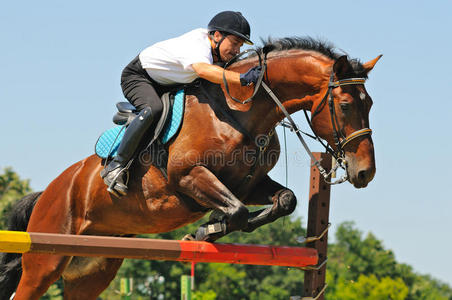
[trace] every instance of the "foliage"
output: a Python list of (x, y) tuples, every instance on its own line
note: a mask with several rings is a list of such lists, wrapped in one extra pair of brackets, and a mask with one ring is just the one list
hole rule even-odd
[(358, 281), (349, 283), (341, 280), (337, 285), (335, 299), (348, 300), (358, 300), (362, 299), (383, 300), (389, 299), (396, 300), (405, 300), (408, 293), (408, 288), (404, 283), (400, 277), (394, 280), (389, 277), (385, 277), (380, 280), (374, 275), (367, 276), (363, 275), (359, 275)]
[(39, 299), (44, 300), (63, 300), (62, 285), (62, 281), (60, 280), (56, 283), (51, 285), (45, 294)]
[(9, 167), (4, 168), (3, 172), (0, 176), (0, 230), (7, 230), (7, 223), (8, 214), (13, 204), (13, 203), (31, 192), (31, 189), (29, 184), (29, 180), (23, 180)]
[(192, 296), (193, 300), (215, 300), (217, 297), (217, 293), (216, 293), (212, 290), (208, 290), (205, 292), (199, 291), (195, 291), (193, 295)]
[(393, 299), (416, 300), (439, 300), (452, 299), (452, 289), (448, 286), (432, 279), (428, 276), (416, 274), (409, 265), (396, 263), (393, 252), (384, 248), (382, 242), (369, 232), (363, 240), (361, 232), (355, 228), (352, 222), (344, 222), (338, 228), (336, 234), (336, 244), (329, 246), (329, 257), (327, 275), (327, 282), (329, 286), (325, 298), (329, 300), (358, 299)]

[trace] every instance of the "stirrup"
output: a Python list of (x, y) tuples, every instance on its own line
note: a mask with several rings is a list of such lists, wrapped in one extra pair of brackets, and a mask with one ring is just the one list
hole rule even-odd
[(118, 183), (117, 181), (119, 177), (119, 176), (123, 176), (123, 173), (125, 173), (126, 177), (124, 184), (127, 190), (127, 187), (130, 175), (128, 170), (127, 167), (125, 167), (119, 170), (119, 171), (116, 175), (111, 181), (107, 188), (107, 191), (112, 194), (119, 198), (119, 197), (127, 195), (127, 193), (125, 192), (123, 193), (119, 191), (121, 190), (116, 190), (115, 187)]
[[(112, 194), (119, 198), (119, 197), (127, 195), (127, 185), (129, 182), (129, 177), (130, 177), (128, 168), (126, 167), (120, 169), (116, 176), (111, 179), (110, 183), (107, 188), (107, 191)], [(122, 189), (115, 189), (116, 186), (120, 184), (122, 185), (122, 183), (118, 182), (118, 178), (120, 178), (120, 176), (124, 176), (125, 173), (126, 179), (124, 182), (124, 186), (126, 187), (126, 191), (122, 191)]]
[[(124, 196), (127, 194), (126, 192), (122, 193), (115, 189), (115, 187), (117, 184), (118, 178), (119, 178), (125, 174), (126, 178), (123, 184), (126, 188), (127, 189), (128, 182), (130, 177), (129, 168), (133, 161), (133, 159), (127, 163), (125, 167), (119, 167), (118, 166), (119, 170), (116, 175), (112, 178), (108, 185), (107, 190), (109, 192), (117, 197)], [(105, 180), (108, 176), (109, 173), (117, 169), (114, 169), (109, 172), (105, 172), (108, 167), (104, 168), (101, 172), (101, 177)]]

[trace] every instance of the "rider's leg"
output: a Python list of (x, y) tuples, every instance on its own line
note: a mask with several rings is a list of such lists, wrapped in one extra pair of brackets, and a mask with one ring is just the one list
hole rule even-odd
[(118, 149), (117, 154), (113, 159), (101, 173), (101, 175), (107, 185), (112, 189), (125, 196), (127, 192), (127, 187), (124, 180), (124, 169), (129, 161), (132, 159), (143, 136), (153, 123), (154, 117), (153, 110), (149, 107), (145, 107), (139, 114), (130, 124), (125, 131), (124, 136)]
[(154, 83), (142, 76), (136, 74), (128, 73), (129, 65), (123, 72), (121, 85), (125, 96), (137, 109), (140, 113), (130, 124), (125, 131), (124, 136), (118, 149), (117, 155), (100, 174), (109, 187), (109, 191), (113, 193), (117, 192), (122, 195), (127, 195), (127, 188), (124, 178), (124, 170), (127, 164), (133, 157), (142, 138), (148, 130), (152, 130), (152, 126), (156, 124), (161, 114), (163, 107), (160, 96), (155, 89), (162, 90), (160, 86), (154, 87)]

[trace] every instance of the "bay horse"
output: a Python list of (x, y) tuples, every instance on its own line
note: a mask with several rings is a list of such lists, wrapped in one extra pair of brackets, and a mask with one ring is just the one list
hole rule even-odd
[[(224, 86), (202, 81), (200, 86), (186, 89), (185, 112), (180, 132), (168, 145), (167, 175), (154, 165), (135, 162), (132, 166), (128, 195), (120, 198), (109, 194), (99, 174), (102, 168), (102, 159), (92, 155), (70, 166), (42, 192), (27, 196), (20, 201), (9, 230), (85, 235), (131, 236), (142, 233), (158, 233), (170, 231), (200, 219), (209, 211), (214, 210), (212, 219), (223, 226), (220, 233), (213, 235), (208, 234), (197, 238), (213, 241), (227, 233), (238, 230), (250, 232), (260, 226), (292, 213), (296, 205), (296, 198), (293, 192), (270, 178), (267, 174), (278, 161), (280, 147), (274, 128), (286, 116), (261, 87), (251, 101), (244, 104), (233, 102)], [(338, 150), (337, 135), (346, 137), (370, 127), (368, 117), (372, 101), (365, 88), (362, 80), (349, 85), (345, 83), (351, 78), (365, 78), (381, 56), (365, 63), (337, 53), (328, 44), (309, 38), (286, 38), (277, 40), (269, 40), (259, 51), (265, 50), (268, 57), (264, 81), (281, 101), (283, 106), (290, 114), (302, 110), (311, 111), (313, 131), (331, 145), (334, 151), (342, 151), (346, 161), (349, 181), (357, 188), (365, 187), (373, 178), (375, 173), (374, 147), (370, 134), (359, 135)], [(53, 282), (62, 277), (64, 282), (64, 299), (96, 299), (115, 277), (123, 259), (74, 257), (26, 253), (21, 256), (17, 254), (6, 255), (2, 260), (0, 279), (0, 299), (8, 299), (16, 288), (15, 300), (38, 300)], [(251, 56), (233, 64), (230, 68), (240, 73), (259, 63), (258, 57)], [(253, 87), (230, 86), (230, 94), (241, 99), (249, 98)], [(250, 213), (245, 205), (271, 205), (267, 208)], [(328, 96), (331, 101), (333, 115), (324, 101)], [(265, 163), (257, 163), (257, 157)]]

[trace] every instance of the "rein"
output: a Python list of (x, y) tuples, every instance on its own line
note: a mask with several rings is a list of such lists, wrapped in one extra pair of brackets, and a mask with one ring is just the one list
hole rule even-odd
[[(263, 82), (263, 78), (265, 74), (267, 65), (266, 63), (267, 57), (267, 53), (264, 54), (264, 61), (262, 64), (262, 60), (261, 55), (257, 50), (253, 49), (249, 49), (242, 52), (235, 56), (224, 65), (223, 74), (223, 80), (225, 87), (225, 89), (229, 97), (235, 101), (241, 104), (245, 104), (251, 101), (254, 97), (258, 91), (260, 86)], [(251, 52), (255, 52), (257, 54), (259, 61), (259, 65), (262, 69), (258, 79), (254, 87), (254, 90), (252, 96), (247, 99), (243, 101), (240, 100), (231, 96), (226, 78), (226, 68), (235, 62), (241, 57), (246, 54)]]
[[(359, 137), (372, 134), (372, 130), (368, 128), (364, 128), (356, 131), (345, 137), (340, 130), (335, 110), (334, 101), (332, 90), (340, 86), (364, 84), (366, 80), (365, 78), (350, 78), (334, 81), (334, 70), (331, 73), (327, 91), (322, 100), (312, 115), (310, 120), (307, 115), (306, 111), (304, 111), (307, 121), (317, 140), (325, 147), (326, 151), (332, 154), (336, 161), (336, 163), (328, 173), (321, 165), (319, 161), (315, 158), (301, 134), (302, 133), (281, 102), (273, 92), (263, 80), (267, 67), (267, 56), (268, 52), (264, 52), (264, 60), (262, 61), (260, 53), (254, 49), (250, 49), (239, 54), (226, 63), (224, 67), (223, 78), (225, 89), (229, 97), (238, 103), (245, 104), (251, 101), (261, 86), (263, 87), (285, 116), (290, 124), (282, 123), (284, 127), (289, 127), (294, 131), (313, 162), (326, 182), (330, 184), (339, 184), (348, 180), (347, 165), (344, 148), (349, 142)], [(231, 96), (229, 90), (225, 74), (225, 71), (227, 67), (238, 60), (238, 58), (252, 51), (256, 52), (259, 59), (259, 65), (263, 68), (254, 89), (252, 96), (246, 100), (242, 101)], [(322, 111), (327, 100), (329, 108), (333, 130), (333, 134), (335, 145), (338, 150), (333, 150), (329, 145), (325, 145), (320, 137), (313, 131), (312, 121), (315, 116)], [(329, 181), (329, 177), (332, 173), (336, 172), (338, 168), (342, 168), (346, 173), (336, 181)], [(306, 135), (315, 138), (308, 134)]]

